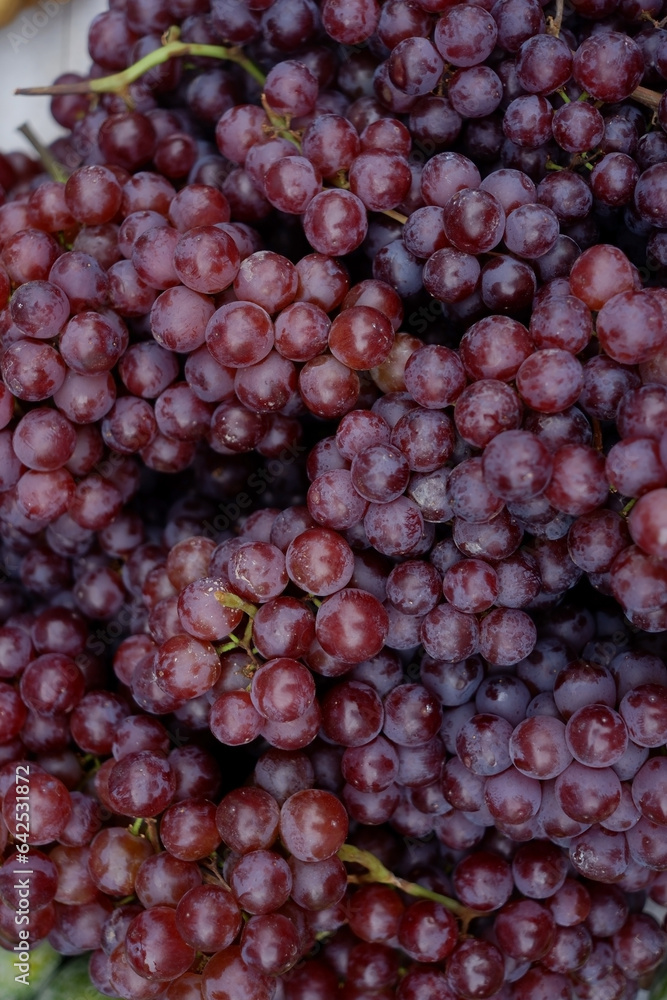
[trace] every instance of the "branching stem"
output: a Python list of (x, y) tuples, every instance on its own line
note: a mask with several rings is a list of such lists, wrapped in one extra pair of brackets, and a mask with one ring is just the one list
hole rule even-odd
[(116, 93), (124, 95), (128, 93), (129, 87), (150, 70), (174, 58), (191, 56), (196, 57), (204, 57), (234, 62), (242, 68), (262, 86), (266, 80), (265, 74), (237, 48), (196, 43), (182, 42), (177, 37), (178, 31), (170, 28), (165, 37), (166, 43), (122, 71), (108, 76), (98, 78), (41, 87), (21, 88), (14, 92), (20, 95), (53, 95), (79, 93), (90, 94)]
[(225, 653), (235, 648), (243, 649), (248, 655), (253, 664), (243, 669), (248, 676), (252, 675), (259, 665), (255, 655), (256, 651), (253, 646), (253, 620), (258, 608), (232, 592), (216, 591), (214, 595), (217, 600), (222, 606), (232, 609), (240, 610), (246, 614), (248, 618), (242, 638), (230, 633), (229, 641), (221, 646), (216, 647), (219, 654)]
[[(190, 57), (203, 57), (234, 62), (263, 87), (266, 77), (262, 70), (246, 56), (241, 48), (184, 42), (179, 39), (180, 30), (172, 26), (163, 36), (162, 45), (122, 71), (108, 76), (46, 86), (16, 89), (15, 93), (21, 95), (48, 95), (117, 93), (130, 107), (133, 103), (129, 87), (149, 71), (173, 58)], [(300, 153), (301, 149), (300, 135), (292, 129), (289, 117), (280, 115), (271, 108), (263, 93), (261, 103), (274, 134), (291, 142)], [(24, 126), (21, 130), (37, 150), (48, 172), (57, 180), (66, 181), (68, 175), (48, 151), (30, 133), (29, 126)], [(381, 213), (404, 225), (408, 216), (388, 208)], [(342, 171), (332, 182), (332, 186), (349, 189), (349, 181)]]
[(467, 932), (468, 925), (474, 918), (481, 915), (476, 911), (451, 898), (424, 887), (416, 883), (410, 882), (395, 875), (372, 853), (349, 844), (344, 844), (338, 852), (338, 857), (344, 862), (359, 864), (368, 870), (366, 875), (349, 876), (348, 880), (358, 884), (380, 883), (392, 886), (413, 897), (431, 900), (440, 903), (452, 912), (461, 922), (463, 934)]

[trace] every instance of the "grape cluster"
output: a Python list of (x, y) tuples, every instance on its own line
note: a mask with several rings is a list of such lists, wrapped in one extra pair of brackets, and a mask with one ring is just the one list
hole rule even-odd
[(530, 0), (321, 0), (114, 0), (89, 26), (90, 69), (41, 88), (65, 134), (35, 160), (17, 152), (0, 156), (0, 946), (26, 947), (17, 926), (19, 856), (29, 848), (30, 947), (45, 939), (65, 957), (90, 953), (90, 981), (101, 995), (129, 1000), (614, 1000), (636, 996), (667, 955), (667, 839), (667, 175), (667, 37), (660, 0), (577, 0), (566, 8)]

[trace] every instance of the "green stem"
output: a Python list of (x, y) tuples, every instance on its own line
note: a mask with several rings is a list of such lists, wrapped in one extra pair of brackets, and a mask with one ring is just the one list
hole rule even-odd
[[(266, 76), (239, 48), (182, 42), (178, 39), (179, 29), (172, 27), (164, 34), (162, 46), (120, 72), (104, 77), (41, 87), (20, 88), (14, 91), (19, 95), (44, 95), (117, 93), (125, 98), (127, 104), (132, 104), (128, 88), (147, 72), (173, 58), (195, 56), (232, 61), (238, 65), (263, 87)], [(301, 150), (300, 136), (291, 130), (289, 119), (276, 113), (262, 95), (261, 104), (276, 135), (291, 142), (300, 153)], [(37, 150), (45, 166), (54, 179), (65, 181), (68, 176), (49, 153), (28, 134), (28, 126), (21, 129)], [(403, 224), (407, 221), (407, 216), (392, 210), (385, 210), (381, 213)], [(343, 175), (333, 180), (333, 186), (349, 189), (349, 180)], [(230, 607), (240, 605), (224, 605)]]
[(245, 601), (236, 594), (228, 592), (216, 591), (214, 595), (218, 602), (224, 607), (232, 609), (241, 610), (247, 614), (252, 619), (258, 610), (255, 606)]
[(80, 758), (80, 762), (83, 772), (81, 780), (76, 789), (83, 791), (85, 786), (101, 767), (101, 759), (94, 754), (90, 753), (84, 755)]
[(387, 869), (377, 857), (370, 852), (345, 843), (338, 852), (338, 857), (344, 862), (360, 864), (367, 869), (368, 874), (354, 877), (355, 881), (362, 883), (381, 883), (395, 887), (413, 897), (431, 900), (440, 903), (456, 915), (461, 921), (465, 932), (470, 921), (480, 914), (457, 901), (420, 885), (400, 878)]
[[(337, 174), (330, 178), (328, 183), (333, 187), (346, 190), (350, 190), (350, 184), (346, 172), (340, 169)], [(408, 216), (391, 209), (380, 210), (380, 214), (382, 214), (397, 221), (402, 224), (406, 224)]]
[(271, 108), (264, 94), (261, 95), (261, 104), (277, 136), (291, 142), (301, 153), (301, 143), (299, 138), (295, 133), (290, 130), (290, 121), (289, 117), (280, 115)]
[(258, 609), (255, 605), (245, 601), (234, 593), (220, 591), (216, 591), (214, 595), (220, 604), (228, 608), (240, 610), (249, 616), (241, 639), (231, 632), (228, 642), (217, 648), (218, 653), (224, 653), (236, 648), (241, 648), (247, 653), (253, 665), (244, 669), (249, 672), (248, 677), (252, 675), (259, 665), (256, 659), (253, 649), (253, 625), (254, 617)]
[(230, 641), (222, 645), (216, 647), (216, 652), (220, 655), (231, 651), (236, 649), (240, 647), (240, 640), (236, 636), (232, 635), (230, 637)]
[[(155, 50), (122, 71), (105, 77), (49, 86), (16, 89), (15, 93), (22, 95), (52, 95), (76, 93), (95, 94), (126, 92), (129, 86), (150, 70), (172, 59), (187, 56), (204, 57), (232, 61), (241, 67), (262, 86), (266, 80), (265, 74), (237, 48), (196, 43), (188, 43), (175, 40), (169, 40), (159, 48)], [(166, 36), (167, 39), (173, 39), (176, 29), (170, 29)]]
[(637, 502), (638, 498), (636, 497), (630, 500), (623, 508), (621, 511), (621, 515), (624, 517), (627, 517)]
[(140, 818), (136, 818), (129, 828), (129, 832), (138, 837), (143, 822), (143, 818), (139, 817)]
[[(129, 91), (130, 86), (150, 70), (174, 58), (193, 56), (232, 61), (238, 65), (263, 87), (267, 77), (239, 48), (182, 42), (178, 39), (179, 29), (172, 27), (164, 34), (162, 46), (120, 72), (104, 77), (41, 87), (20, 88), (14, 91), (19, 95), (44, 95), (117, 93), (125, 98), (127, 104), (132, 103)], [(276, 135), (289, 141), (301, 152), (300, 136), (291, 130), (289, 119), (276, 113), (262, 95), (261, 104)], [(48, 150), (40, 149), (28, 134), (26, 125), (22, 130), (37, 149), (47, 169), (55, 179), (65, 181), (69, 175), (57, 172), (59, 166)], [(383, 210), (383, 214), (403, 224), (408, 220), (406, 216), (393, 210)], [(344, 174), (333, 180), (333, 186), (349, 189), (348, 178)]]
[(113, 900), (114, 906), (119, 907), (127, 905), (133, 903), (136, 899), (135, 895), (132, 894), (117, 900), (115, 899)]
[(249, 655), (254, 658), (252, 651), (253, 629), (253, 618), (249, 617), (241, 642), (242, 646), (247, 650)]
[(32, 130), (29, 124), (25, 123), (18, 128), (18, 132), (22, 133), (38, 154), (40, 160), (49, 175), (56, 181), (65, 183), (69, 177), (69, 173), (63, 165), (56, 159), (48, 148), (43, 145), (37, 136)]

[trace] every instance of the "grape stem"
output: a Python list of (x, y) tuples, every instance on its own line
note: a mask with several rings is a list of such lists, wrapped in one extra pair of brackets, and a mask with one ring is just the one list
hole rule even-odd
[(241, 610), (248, 615), (248, 621), (241, 639), (231, 633), (227, 643), (217, 648), (218, 653), (225, 653), (236, 648), (244, 649), (253, 662), (254, 667), (250, 669), (252, 673), (259, 666), (255, 656), (256, 651), (253, 646), (253, 620), (257, 610), (256, 606), (244, 600), (236, 594), (228, 592), (216, 591), (214, 596), (221, 605), (228, 608)]
[(216, 591), (214, 595), (216, 599), (223, 607), (241, 610), (247, 614), (252, 619), (257, 612), (257, 608), (234, 593), (228, 592)]
[[(276, 113), (269, 104), (264, 93), (261, 97), (261, 104), (269, 120), (272, 129), (276, 135), (289, 141), (301, 152), (302, 147), (299, 133), (291, 130), (289, 117), (284, 117)], [(341, 189), (350, 190), (349, 180), (344, 170), (340, 170), (335, 176), (329, 179), (331, 186)], [(391, 209), (381, 210), (381, 213), (404, 225), (407, 220), (407, 216)]]
[(551, 17), (547, 18), (547, 25), (546, 29), (547, 33), (551, 34), (557, 37), (559, 36), (564, 13), (564, 0), (556, 0), (555, 14)]
[(131, 894), (114, 901), (114, 905), (118, 908), (133, 903), (136, 899), (136, 895)]
[(600, 154), (594, 153), (589, 155), (585, 150), (583, 152), (575, 154), (570, 161), (569, 168), (571, 170), (581, 166), (592, 171), (594, 168), (594, 158), (599, 158)]
[[(173, 58), (196, 56), (231, 61), (237, 64), (262, 86), (266, 80), (265, 74), (236, 47), (180, 42), (180, 29), (171, 26), (162, 37), (163, 45), (122, 71), (108, 76), (40, 87), (20, 88), (13, 92), (18, 95), (35, 95), (92, 94), (115, 93), (122, 97), (128, 106), (134, 106), (129, 88), (147, 72)], [(276, 135), (289, 141), (301, 152), (300, 136), (290, 129), (289, 119), (277, 114), (262, 95), (261, 104)], [(57, 162), (44, 148), (40, 150), (25, 131), (25, 134), (39, 152), (46, 168), (56, 180), (67, 180), (67, 176), (56, 176)], [(408, 217), (393, 210), (383, 210), (381, 213), (404, 225)], [(344, 176), (333, 180), (333, 187), (349, 188), (349, 183)], [(43, 153), (53, 161), (50, 167)]]
[(344, 862), (359, 864), (368, 870), (366, 875), (348, 875), (348, 882), (359, 884), (378, 883), (389, 885), (399, 889), (409, 895), (415, 897), (439, 902), (456, 915), (461, 922), (463, 934), (467, 932), (468, 926), (471, 921), (482, 914), (462, 904), (456, 900), (394, 875), (375, 855), (370, 852), (346, 843), (338, 850), (338, 857)]
[(390, 209), (381, 210), (381, 214), (393, 219), (399, 223), (404, 224), (407, 222), (408, 218), (407, 216), (394, 210)]
[(214, 851), (210, 856), (200, 861), (199, 866), (202, 871), (202, 877), (204, 882), (222, 887), (227, 891), (231, 893), (231, 888), (224, 879), (218, 867), (219, 857)]
[(654, 110), (657, 110), (662, 96), (660, 93), (645, 87), (639, 86), (629, 96), (639, 103)]
[(638, 498), (636, 497), (629, 500), (627, 504), (625, 505), (621, 511), (621, 516), (628, 518), (627, 517), (637, 502)]
[(69, 177), (69, 173), (63, 165), (56, 159), (48, 148), (43, 145), (28, 123), (25, 123), (17, 129), (28, 141), (33, 146), (39, 157), (40, 161), (51, 178), (58, 182), (65, 183)]
[(298, 135), (290, 130), (290, 122), (289, 117), (280, 115), (271, 108), (264, 94), (261, 95), (261, 104), (274, 131), (277, 136), (285, 139), (293, 144), (301, 153), (301, 143)]
[[(161, 852), (161, 848), (157, 832), (157, 824), (154, 818), (145, 818), (139, 817), (134, 819), (133, 823), (128, 828), (129, 832), (135, 836), (143, 836), (148, 840), (156, 854)], [(147, 829), (142, 833), (140, 833), (143, 823)]]
[(90, 753), (80, 756), (80, 763), (84, 772), (84, 776), (81, 785), (85, 784), (99, 769), (101, 766), (101, 760), (97, 755)]
[(148, 71), (174, 58), (189, 56), (212, 58), (234, 62), (240, 66), (262, 86), (266, 78), (263, 72), (236, 47), (232, 47), (183, 42), (179, 38), (179, 28), (170, 28), (163, 37), (163, 45), (120, 72), (104, 77), (41, 87), (19, 88), (14, 93), (21, 95), (54, 95), (78, 93), (91, 94), (116, 93), (127, 96), (130, 85), (138, 80)]
[(160, 853), (162, 849), (158, 837), (156, 820), (152, 817), (145, 819), (146, 827), (146, 837), (156, 853)]

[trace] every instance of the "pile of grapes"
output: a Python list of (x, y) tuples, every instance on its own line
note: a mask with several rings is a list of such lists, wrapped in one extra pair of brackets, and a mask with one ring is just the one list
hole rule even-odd
[(22, 960), (44, 938), (63, 956), (90, 954), (90, 983), (105, 997), (142, 1000), (629, 1000), (650, 983), (667, 950), (659, 908), (667, 905), (667, 24), (664, 0), (477, 0), (114, 0), (89, 26), (90, 69), (41, 88), (65, 134), (38, 155), (0, 154), (0, 945)]

